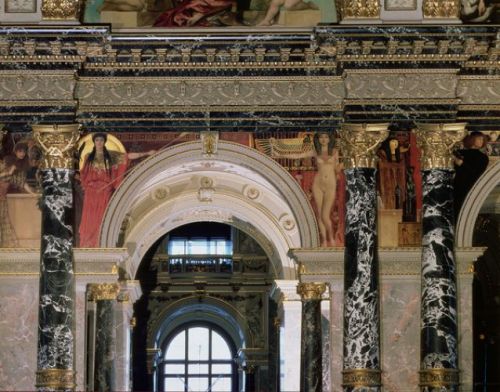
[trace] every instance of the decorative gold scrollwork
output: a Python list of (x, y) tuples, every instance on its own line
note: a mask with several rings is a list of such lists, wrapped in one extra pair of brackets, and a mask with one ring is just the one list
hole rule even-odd
[(44, 20), (67, 20), (78, 21), (80, 15), (80, 11), (82, 3), (80, 0), (43, 0), (42, 5), (42, 16)]
[(380, 18), (380, 0), (347, 0), (341, 1), (337, 0), (337, 6), (340, 6), (340, 14), (342, 19), (365, 18)]
[(423, 10), (424, 18), (460, 18), (460, 0), (424, 0), (423, 5)]

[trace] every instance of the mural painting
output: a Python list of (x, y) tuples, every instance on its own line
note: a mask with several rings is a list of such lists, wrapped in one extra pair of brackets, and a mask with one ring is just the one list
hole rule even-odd
[[(342, 156), (336, 132), (316, 132), (312, 131), (294, 132), (275, 131), (271, 132), (221, 132), (218, 139), (242, 144), (262, 152), (278, 162), (294, 177), (306, 194), (316, 215), (322, 247), (339, 247), (344, 245), (345, 193), (345, 179), (343, 171)], [(110, 132), (88, 134), (81, 138), (75, 160), (74, 202), (75, 219), (74, 223), (75, 245), (81, 247), (97, 247), (101, 222), (113, 193), (137, 163), (169, 146), (199, 139), (199, 132), (140, 133)], [(383, 142), (379, 151), (377, 200), (379, 232), (379, 247), (419, 246), (421, 241), (421, 226), (422, 190), (419, 160), (420, 156), (414, 134), (396, 130)], [(38, 202), (41, 193), (38, 170), (42, 154), (28, 134), (10, 134), (5, 140), (0, 156), (0, 247), (38, 247), (41, 223)], [(500, 159), (500, 148), (497, 133), (482, 133), (472, 132), (455, 151), (456, 174), (455, 183), (455, 200), (456, 216), (468, 192), (490, 163)]]
[(229, 0), (91, 0), (85, 3), (84, 22), (89, 23), (113, 23), (113, 26), (121, 28), (134, 27), (166, 27), (170, 28), (187, 27), (265, 26), (286, 26), (311, 27), (321, 23), (335, 23), (337, 19), (335, 5), (335, 0), (243, 0), (239, 1)]

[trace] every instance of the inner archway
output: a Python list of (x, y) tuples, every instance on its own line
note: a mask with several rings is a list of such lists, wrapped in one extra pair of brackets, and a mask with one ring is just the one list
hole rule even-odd
[(268, 255), (277, 278), (284, 279), (296, 279), (295, 264), (288, 254), (291, 248), (314, 248), (320, 244), (315, 217), (311, 206), (305, 194), (292, 176), (272, 159), (248, 147), (230, 142), (218, 142), (217, 153), (208, 155), (203, 153), (201, 142), (190, 142), (168, 148), (137, 166), (124, 181), (114, 195), (109, 205), (102, 224), (100, 243), (102, 247), (126, 246), (131, 256), (124, 267), (130, 278), (135, 276), (139, 265), (146, 252), (163, 235), (175, 228), (188, 223), (207, 221), (226, 223), (236, 227), (254, 238)]

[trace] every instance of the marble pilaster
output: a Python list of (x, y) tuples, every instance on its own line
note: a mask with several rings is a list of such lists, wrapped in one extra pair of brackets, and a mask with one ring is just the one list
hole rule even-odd
[(457, 275), (454, 252), (453, 201), (453, 162), (452, 147), (465, 136), (465, 124), (461, 124), (420, 124), (417, 139), (422, 152), (423, 202), (422, 228), (423, 234), (422, 244), (421, 305), (421, 360), (420, 383), (422, 391), (458, 391), (459, 380), (458, 361), (457, 298)]
[(377, 238), (376, 213), (377, 209), (376, 196), (376, 149), (388, 135), (387, 124), (343, 124), (341, 132), (341, 143), (345, 158), (346, 196), (345, 246), (344, 261), (344, 305), (343, 386), (345, 391), (380, 391), (380, 322), (378, 261), (376, 251)]
[(96, 303), (95, 312), (95, 338), (93, 380), (93, 389), (97, 391), (112, 391), (116, 390), (115, 383), (116, 334), (115, 323), (115, 312), (116, 302), (119, 290), (118, 284), (93, 284), (89, 285), (89, 298)]
[(44, 153), (44, 157), (40, 171), (43, 191), (41, 203), (42, 221), (39, 303), (38, 353), (37, 360), (36, 387), (42, 391), (70, 391), (75, 389), (74, 353), (75, 335), (74, 319), (75, 303), (75, 281), (73, 263), (73, 252), (72, 209), (73, 203), (72, 184), (74, 171), (72, 152), (79, 134), (77, 124), (55, 126), (41, 125), (33, 125), (34, 137)]
[(323, 283), (300, 283), (296, 291), (301, 295), (302, 303), (301, 354), (301, 378), (300, 383), (302, 392), (321, 392), (323, 383), (322, 348), (321, 308), (321, 297), (327, 286)]

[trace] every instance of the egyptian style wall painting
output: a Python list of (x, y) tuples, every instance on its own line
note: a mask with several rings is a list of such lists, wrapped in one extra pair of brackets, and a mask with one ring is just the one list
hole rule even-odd
[(335, 0), (191, 0), (91, 0), (86, 2), (84, 14), (84, 23), (112, 23), (114, 27), (122, 28), (145, 27), (159, 27), (170, 28), (189, 27), (270, 26), (274, 25), (289, 27), (310, 27), (315, 26), (319, 23), (335, 23), (337, 19)]
[[(275, 160), (287, 170), (303, 189), (315, 211), (322, 247), (339, 247), (344, 245), (345, 193), (345, 181), (342, 162), (342, 153), (336, 132), (308, 132), (221, 132), (219, 138), (254, 148)], [(102, 219), (113, 193), (136, 164), (167, 147), (199, 139), (199, 132), (167, 132), (163, 133), (141, 132), (89, 133), (81, 139), (75, 159), (74, 216), (75, 245), (81, 247), (97, 247)], [(421, 237), (420, 216), (422, 205), (422, 190), (418, 149), (414, 135), (408, 132), (392, 132), (378, 152), (377, 193), (378, 206), (379, 246), (388, 247), (420, 246)], [(41, 160), (41, 152), (28, 134), (12, 134), (4, 139), (0, 160), (0, 247), (39, 247), (41, 222), (38, 201), (40, 190), (38, 170)], [(496, 132), (471, 133), (456, 150), (455, 209), (459, 210), (472, 186), (491, 163), (500, 158), (500, 144)]]

